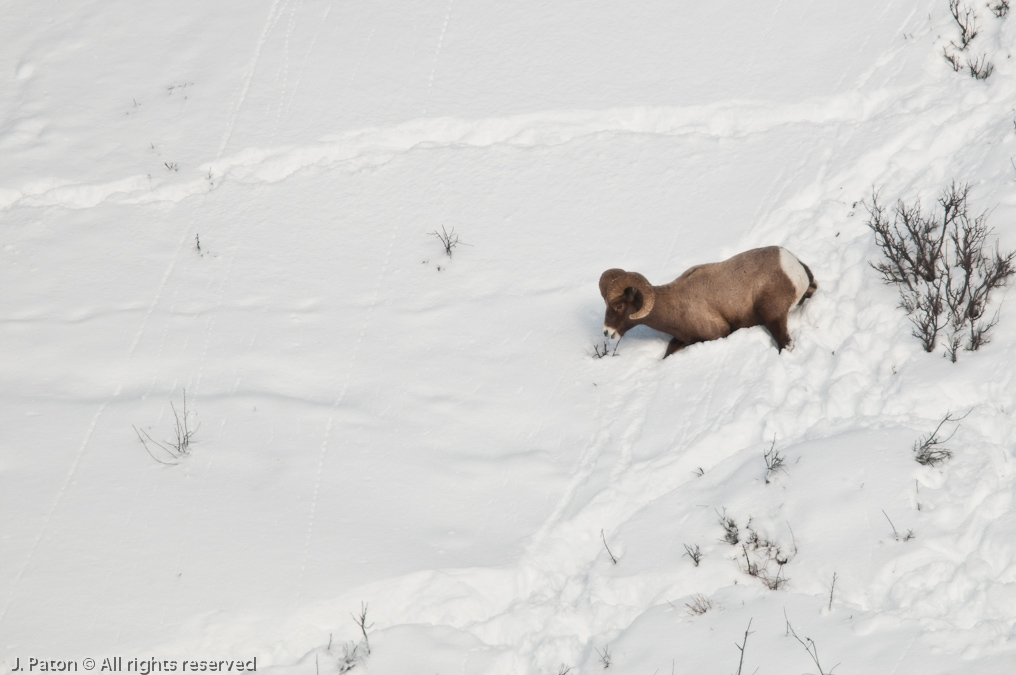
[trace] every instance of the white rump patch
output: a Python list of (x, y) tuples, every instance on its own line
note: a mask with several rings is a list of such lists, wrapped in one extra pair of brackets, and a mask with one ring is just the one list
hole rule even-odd
[(789, 251), (781, 247), (780, 250), (780, 263), (783, 270), (795, 288), (795, 296), (794, 301), (791, 306), (796, 305), (801, 299), (807, 290), (810, 284), (807, 273), (802, 263)]

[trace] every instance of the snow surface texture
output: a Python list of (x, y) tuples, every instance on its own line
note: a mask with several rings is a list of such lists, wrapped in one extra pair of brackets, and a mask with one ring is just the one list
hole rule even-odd
[[(282, 673), (336, 673), (343, 651), (363, 638), (350, 616), (368, 602), (370, 657), (354, 665), (371, 673), (598, 673), (606, 649), (612, 673), (734, 673), (748, 620), (743, 673), (815, 672), (815, 666), (785, 625), (813, 639), (828, 673), (1011, 673), (1016, 662), (1016, 491), (1013, 365), (1016, 310), (1003, 311), (992, 344), (953, 363), (919, 348), (894, 294), (867, 265), (877, 255), (861, 201), (879, 186), (883, 200), (933, 198), (953, 180), (971, 181), (974, 210), (988, 209), (1004, 249), (1014, 247), (1016, 20), (974, 5), (981, 30), (970, 49), (996, 66), (985, 82), (951, 70), (942, 53), (957, 32), (945, 2), (759, 3), (337, 3), (296, 0), (152, 3), (83, 1), (62, 6), (15, 1), (0, 21), (0, 209), (2, 214), (0, 360), (0, 666), (31, 657), (258, 658), (258, 669)], [(628, 333), (614, 357), (592, 359), (604, 315), (596, 284), (603, 269), (623, 266), (662, 284), (690, 266), (765, 244), (785, 245), (814, 270), (820, 291), (790, 318), (797, 349), (779, 355), (765, 330), (749, 329), (661, 360), (667, 338), (644, 327)], [(744, 571), (756, 552), (723, 542), (719, 513), (781, 549), (783, 588), (773, 591)], [(185, 389), (196, 432), (189, 456), (168, 467), (149, 458), (131, 427), (168, 439)], [(968, 413), (948, 445), (955, 455), (937, 468), (916, 464), (911, 447), (949, 412)], [(444, 226), (463, 239), (450, 260), (430, 233)], [(767, 477), (763, 455), (774, 439), (785, 468)], [(702, 552), (696, 567), (684, 545)]]

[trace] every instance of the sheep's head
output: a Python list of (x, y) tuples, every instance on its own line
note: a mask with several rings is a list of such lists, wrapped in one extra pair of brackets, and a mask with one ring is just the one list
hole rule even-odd
[(640, 274), (619, 269), (610, 269), (602, 274), (599, 282), (600, 292), (606, 304), (606, 312), (604, 322), (604, 335), (611, 338), (623, 336), (631, 328), (636, 325), (649, 314), (652, 309), (655, 299), (654, 289), (645, 277)]

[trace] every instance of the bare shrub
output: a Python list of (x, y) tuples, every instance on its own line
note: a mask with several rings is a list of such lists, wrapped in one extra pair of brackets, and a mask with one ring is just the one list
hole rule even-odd
[(949, 5), (950, 12), (961, 33), (959, 44), (951, 43), (956, 47), (962, 51), (967, 49), (970, 43), (979, 34), (976, 15), (972, 8), (960, 3), (960, 0), (950, 0)]
[(993, 249), (986, 242), (993, 232), (986, 224), (987, 211), (971, 219), (968, 207), (969, 185), (953, 183), (939, 198), (940, 213), (924, 215), (919, 200), (911, 205), (898, 200), (891, 219), (874, 192), (870, 208), (868, 224), (885, 259), (871, 264), (886, 284), (895, 284), (899, 290), (902, 307), (913, 325), (912, 333), (929, 353), (934, 351), (941, 333), (947, 333), (946, 355), (955, 363), (960, 348), (973, 352), (988, 343), (990, 331), (998, 322), (998, 313), (986, 318), (985, 314), (993, 290), (1006, 286), (1016, 271), (1016, 251), (1001, 253), (996, 240)]
[(817, 646), (813, 639), (807, 636), (803, 639), (799, 636), (793, 628), (784, 610), (786, 622), (786, 635), (794, 637), (804, 648), (813, 661), (820, 675), (831, 675), (839, 663), (828, 671), (824, 670), (819, 660)]
[(764, 459), (766, 466), (765, 483), (769, 485), (771, 476), (780, 471), (787, 472), (784, 467), (785, 461), (785, 457), (781, 455), (775, 447), (776, 438), (775, 435), (773, 441), (769, 449), (764, 452)]
[(737, 545), (740, 541), (739, 529), (735, 521), (726, 515), (725, 508), (722, 513), (716, 512), (719, 517), (718, 522), (724, 530), (724, 534), (723, 541), (733, 546)]
[[(950, 13), (960, 31), (959, 41), (950, 41), (951, 47), (961, 52), (966, 52), (979, 33), (977, 22), (977, 16), (973, 8), (963, 3), (959, 0), (950, 0), (949, 5)], [(945, 47), (942, 53), (955, 72), (959, 72), (965, 65), (971, 77), (977, 80), (985, 80), (993, 73), (994, 65), (989, 60), (986, 53), (978, 57), (961, 60), (958, 54), (950, 51), (949, 47)], [(1009, 0), (999, 0), (995, 5), (987, 4), (988, 9), (997, 17), (1001, 18), (1005, 16), (1009, 9)]]
[[(373, 627), (373, 623), (367, 624), (367, 604), (362, 602), (360, 615), (350, 614), (354, 621), (360, 627), (363, 639), (360, 643), (347, 642), (342, 645), (342, 655), (337, 658), (338, 673), (346, 673), (352, 670), (357, 666), (363, 664), (371, 653), (367, 630)], [(331, 638), (327, 650), (331, 653)]]
[(451, 258), (454, 250), (459, 244), (468, 245), (464, 242), (460, 241), (458, 234), (457, 235), (453, 226), (451, 232), (447, 232), (442, 224), (440, 233), (435, 230), (429, 234), (438, 238), (442, 245), (447, 256)]
[[(986, 319), (985, 314), (992, 290), (1005, 286), (1016, 272), (1016, 250), (1001, 254), (997, 241), (992, 249), (987, 246), (987, 240), (993, 231), (986, 226), (987, 210), (971, 220), (966, 209), (970, 185), (958, 187), (954, 184), (941, 200), (947, 205), (948, 237), (949, 241), (943, 261), (942, 270), (945, 280), (945, 301), (949, 312), (951, 333), (947, 353), (954, 363), (957, 359), (957, 350), (962, 340), (965, 350), (974, 351), (989, 342), (988, 333), (998, 322), (998, 312)], [(958, 339), (958, 334), (963, 334), (965, 339)], [(949, 222), (948, 213), (953, 216)]]
[(963, 66), (963, 64), (959, 57), (948, 50), (948, 48), (944, 47), (943, 52), (944, 57), (951, 66), (954, 72), (959, 72)]
[(615, 356), (621, 339), (619, 337), (612, 350), (609, 347), (608, 340), (603, 340), (602, 347), (598, 344), (594, 344), (594, 352), (593, 359), (600, 359), (609, 355), (611, 357)]
[(796, 546), (790, 551), (786, 551), (779, 545), (752, 529), (749, 524), (748, 530), (749, 534), (746, 540), (741, 546), (742, 550), (743, 565), (741, 569), (748, 575), (758, 579), (770, 590), (781, 590), (789, 580), (785, 575), (784, 567), (796, 553)]
[(684, 543), (684, 545), (686, 552), (683, 556), (689, 556), (695, 567), (698, 567), (703, 555), (698, 544), (692, 547)]
[[(172, 465), (178, 463), (181, 458), (189, 454), (192, 438), (200, 426), (190, 429), (190, 413), (187, 409), (186, 392), (184, 389), (183, 394), (182, 413), (177, 411), (172, 401), (170, 403), (174, 418), (173, 439), (168, 441), (161, 442), (154, 440), (147, 431), (133, 427), (140, 441), (150, 456), (156, 461), (163, 464)], [(162, 450), (162, 454), (165, 459), (161, 459), (153, 453), (149, 443)]]
[(688, 609), (689, 613), (693, 615), (702, 615), (709, 611), (713, 606), (713, 602), (708, 598), (702, 594), (697, 594), (691, 598), (692, 602), (685, 605)]
[(967, 66), (970, 76), (978, 80), (985, 80), (992, 74), (994, 66), (988, 59), (985, 53), (973, 60), (967, 59)]
[(367, 609), (368, 607), (366, 603), (361, 603), (361, 613), (358, 615), (351, 615), (355, 623), (360, 627), (363, 637), (363, 642), (368, 656), (371, 652), (367, 631), (369, 628), (373, 627), (374, 624), (367, 625)]
[(359, 650), (359, 645), (349, 642), (342, 646), (343, 653), (338, 659), (338, 673), (346, 673), (352, 670), (363, 661), (364, 656)]
[(895, 540), (906, 542), (917, 537), (912, 529), (908, 529), (906, 533), (901, 536), (886, 512), (882, 510), (893, 531)]
[(612, 656), (608, 645), (606, 645), (600, 650), (596, 650), (599, 656), (604, 669), (609, 668), (611, 664)]
[(967, 416), (955, 417), (948, 411), (945, 416), (939, 423), (931, 434), (918, 440), (913, 447), (916, 461), (925, 466), (936, 466), (944, 462), (952, 457), (953, 452), (942, 445), (950, 440), (959, 428), (958, 423), (951, 434), (944, 438), (939, 437), (939, 433), (943, 425), (949, 422), (958, 422)]

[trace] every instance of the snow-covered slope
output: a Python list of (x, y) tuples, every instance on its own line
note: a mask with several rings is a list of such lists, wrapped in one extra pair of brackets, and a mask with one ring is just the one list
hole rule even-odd
[[(606, 649), (616, 673), (736, 672), (748, 621), (743, 672), (803, 672), (817, 668), (785, 626), (815, 640), (823, 669), (844, 673), (1003, 673), (1016, 667), (1016, 582), (1014, 318), (1004, 310), (990, 345), (953, 363), (921, 350), (894, 296), (867, 264), (877, 255), (861, 199), (932, 199), (953, 180), (972, 182), (972, 207), (987, 210), (1004, 249), (1015, 247), (1014, 21), (976, 6), (980, 31), (969, 51), (988, 56), (996, 69), (984, 82), (951, 70), (941, 53), (958, 32), (946, 2), (762, 3), (340, 3), (276, 0), (256, 3), (81, 3), (62, 8), (15, 2), (0, 23), (0, 285), (0, 379), (0, 665), (40, 658), (252, 659), (279, 673), (334, 672), (362, 635), (350, 616), (367, 603), (371, 655), (354, 666), (372, 674), (598, 672)], [(604, 309), (595, 284), (603, 269), (622, 266), (664, 283), (688, 267), (767, 243), (787, 246), (813, 269), (821, 289), (790, 321), (797, 349), (780, 355), (763, 329), (749, 329), (661, 360), (667, 338), (642, 327), (626, 335), (614, 357), (595, 359)], [(189, 455), (167, 467), (148, 455), (131, 426), (167, 440), (185, 391), (195, 435)], [(915, 463), (911, 447), (949, 412), (967, 414), (949, 443), (953, 459), (933, 469)], [(781, 589), (771, 590), (743, 571), (764, 549), (741, 549), (751, 532), (780, 550)], [(463, 240), (449, 259), (432, 233), (444, 226)], [(787, 464), (768, 480), (763, 454), (773, 443)], [(725, 543), (721, 514), (738, 524), (741, 544)]]

